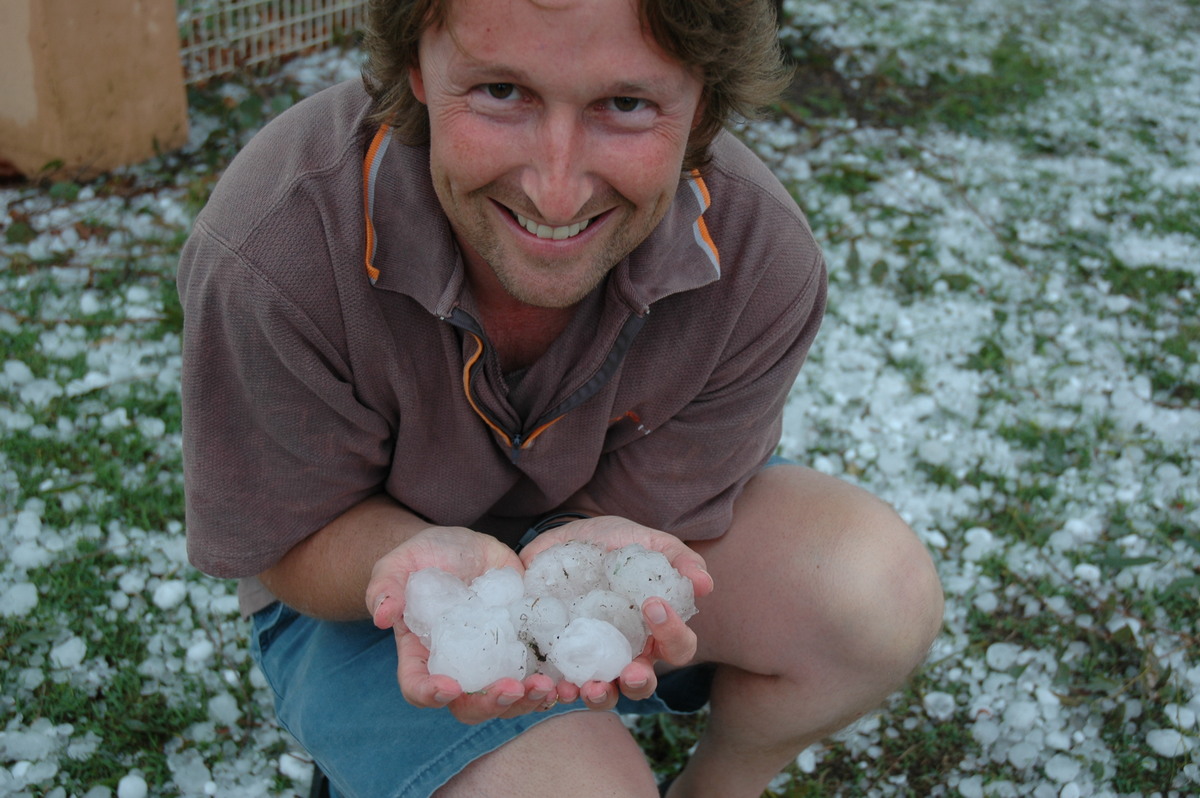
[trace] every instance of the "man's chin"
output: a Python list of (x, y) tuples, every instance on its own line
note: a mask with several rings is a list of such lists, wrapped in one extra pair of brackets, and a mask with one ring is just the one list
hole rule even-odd
[(514, 279), (509, 275), (499, 275), (501, 284), (512, 297), (523, 303), (531, 306), (549, 309), (560, 309), (574, 306), (592, 291), (602, 282), (608, 270), (598, 274), (592, 273), (583, 278), (573, 277), (556, 278), (549, 275), (538, 280)]
[(587, 291), (566, 293), (559, 291), (545, 291), (531, 290), (525, 286), (519, 286), (514, 289), (506, 286), (505, 290), (515, 299), (527, 306), (545, 309), (563, 309), (573, 307), (587, 295), (591, 289)]

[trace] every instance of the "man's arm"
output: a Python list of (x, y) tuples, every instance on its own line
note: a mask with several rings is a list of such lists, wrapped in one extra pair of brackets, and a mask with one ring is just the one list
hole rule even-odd
[(320, 530), (296, 545), (277, 563), (260, 574), (259, 578), (272, 594), (304, 614), (327, 620), (344, 621), (370, 617), (371, 609), (365, 602), (366, 590), (376, 562), (389, 552), (422, 531), (430, 528), (430, 524), (407, 510), (388, 495), (381, 493), (362, 501)]

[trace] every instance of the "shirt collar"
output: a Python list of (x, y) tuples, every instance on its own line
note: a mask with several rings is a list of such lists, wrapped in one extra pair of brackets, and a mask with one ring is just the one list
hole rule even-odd
[[(365, 255), (364, 276), (378, 288), (409, 295), (436, 316), (448, 316), (457, 304), (465, 282), (465, 271), (449, 225), (431, 183), (428, 147), (411, 147), (396, 141), (387, 125), (376, 133), (363, 161), (363, 179)], [(703, 217), (712, 201), (706, 182), (698, 172), (683, 176), (667, 213), (647, 239), (610, 272), (609, 280), (618, 295), (636, 313), (643, 315), (654, 302), (672, 294), (706, 285), (720, 278), (720, 256)]]

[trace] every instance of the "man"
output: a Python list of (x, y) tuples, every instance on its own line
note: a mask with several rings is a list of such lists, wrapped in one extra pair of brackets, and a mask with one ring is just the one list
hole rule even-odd
[[(184, 384), (189, 550), (198, 568), (239, 579), (243, 610), (254, 618), (256, 655), (276, 693), (278, 715), (346, 796), (652, 796), (659, 793), (643, 756), (615, 713), (710, 709), (706, 732), (669, 796), (754, 796), (805, 747), (876, 706), (920, 663), (941, 621), (941, 594), (928, 554), (891, 510), (859, 489), (796, 465), (769, 465), (787, 395), (820, 322), (825, 296), (824, 263), (795, 204), (763, 165), (721, 127), (779, 87), (770, 5), (697, 0), (380, 0), (373, 4), (370, 80), (325, 91), (272, 122), (233, 163), (199, 219), (180, 264), (180, 288), (186, 315)], [(696, 587), (699, 612), (686, 626), (664, 602), (649, 598), (642, 609), (652, 641), (614, 683), (556, 684), (544, 675), (502, 680), (473, 695), (426, 669), (427, 651), (402, 623), (404, 587), (411, 572), (436, 565), (468, 579), (494, 567), (525, 565), (538, 551), (567, 539), (588, 539), (612, 549), (633, 541), (665, 553)], [(514, 551), (530, 525), (551, 530)]]

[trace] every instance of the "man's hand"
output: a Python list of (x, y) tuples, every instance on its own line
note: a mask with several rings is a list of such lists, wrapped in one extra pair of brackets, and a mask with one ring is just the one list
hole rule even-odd
[(481, 692), (468, 694), (451, 677), (430, 674), (428, 670), (429, 649), (404, 624), (405, 591), (410, 576), (423, 568), (436, 567), (455, 575), (467, 583), (488, 570), (507, 567), (523, 572), (524, 566), (512, 549), (491, 536), (458, 527), (430, 527), (395, 548), (376, 563), (364, 597), (375, 624), (380, 629), (392, 627), (397, 640), (399, 686), (404, 697), (415, 706), (433, 708), (448, 707), (460, 721), (475, 724), (494, 717), (513, 716), (545, 708), (557, 700), (553, 679), (541, 674), (529, 676), (523, 682), (509, 678), (499, 680)]
[(429, 650), (403, 621), (405, 591), (409, 577), (423, 568), (436, 567), (455, 575), (467, 583), (488, 570), (512, 566), (520, 573), (538, 552), (565, 540), (586, 540), (609, 551), (635, 542), (665, 555), (675, 568), (692, 581), (696, 597), (707, 595), (714, 586), (701, 557), (675, 537), (614, 516), (577, 521), (542, 534), (522, 552), (521, 558), (494, 537), (458, 527), (431, 527), (406, 541), (377, 561), (364, 597), (376, 627), (394, 629), (399, 659), (398, 680), (402, 695), (415, 706), (433, 708), (447, 707), (461, 722), (476, 723), (497, 717), (511, 717), (582, 699), (588, 708), (611, 709), (622, 693), (635, 701), (649, 697), (658, 685), (652, 665), (660, 660), (673, 665), (686, 665), (696, 653), (695, 635), (666, 602), (656, 598), (647, 599), (641, 610), (651, 634), (644, 648), (613, 683), (590, 681), (580, 687), (565, 681), (556, 684), (545, 674), (533, 674), (520, 681), (511, 678), (499, 679), (481, 692), (465, 693), (453, 678), (428, 673)]
[[(695, 634), (666, 602), (658, 598), (648, 598), (641, 609), (650, 633), (646, 646), (622, 672), (615, 683), (591, 681), (577, 688), (568, 682), (558, 684), (558, 698), (563, 701), (572, 701), (580, 697), (589, 708), (608, 709), (614, 707), (621, 693), (634, 700), (646, 699), (655, 691), (657, 682), (653, 666), (659, 660), (678, 667), (688, 664), (696, 654), (697, 640)], [(616, 516), (602, 516), (575, 521), (543, 533), (521, 551), (521, 560), (527, 565), (539, 553), (559, 543), (575, 540), (588, 542), (607, 550), (614, 550), (635, 543), (663, 554), (681, 574), (691, 580), (696, 597), (706, 596), (713, 590), (713, 580), (706, 570), (703, 558), (674, 536)]]
[(375, 562), (365, 595), (366, 604), (376, 626), (382, 629), (403, 623), (405, 590), (410, 576), (420, 570), (431, 567), (439, 568), (458, 577), (467, 583), (489, 570), (511, 566), (523, 574), (524, 566), (513, 550), (493, 537), (461, 527), (431, 527), (410, 538)]

